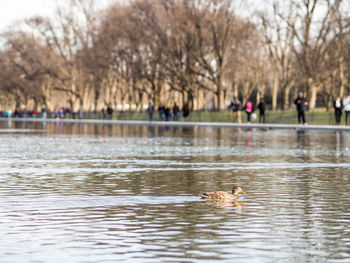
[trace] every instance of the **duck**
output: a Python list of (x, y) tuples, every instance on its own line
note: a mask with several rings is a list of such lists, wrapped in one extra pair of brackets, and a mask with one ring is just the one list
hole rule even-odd
[(246, 194), (246, 192), (244, 192), (240, 186), (234, 186), (232, 189), (232, 193), (225, 192), (223, 191), (219, 191), (203, 193), (199, 196), (203, 199), (208, 199), (225, 200), (238, 200), (239, 196), (239, 194)]

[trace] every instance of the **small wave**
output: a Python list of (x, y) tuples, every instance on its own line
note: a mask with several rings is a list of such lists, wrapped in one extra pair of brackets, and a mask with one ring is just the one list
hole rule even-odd
[(230, 163), (195, 163), (179, 162), (163, 163), (155, 161), (137, 163), (140, 161), (131, 162), (130, 161), (112, 161), (108, 162), (104, 161), (99, 163), (93, 162), (90, 163), (90, 167), (79, 167), (78, 164), (82, 162), (77, 160), (77, 166), (76, 167), (73, 161), (66, 162), (56, 161), (46, 161), (40, 162), (32, 161), (32, 163), (25, 161), (18, 161), (15, 165), (10, 161), (2, 163), (2, 171), (8, 174), (19, 174), (24, 175), (28, 174), (35, 175), (58, 174), (79, 174), (104, 173), (114, 174), (119, 173), (150, 172), (148, 171), (192, 171), (215, 170), (227, 171), (228, 170), (249, 170), (272, 169), (291, 169), (336, 168), (346, 168), (350, 167), (350, 163), (288, 163), (284, 162), (280, 163), (263, 163), (259, 162), (253, 163), (244, 163), (240, 162)]
[(119, 206), (145, 205), (160, 204), (178, 204), (188, 202), (200, 201), (199, 197), (191, 196), (1, 196), (2, 201), (0, 204), (0, 210), (3, 211), (36, 210), (44, 210), (51, 209), (49, 210), (94, 207)]

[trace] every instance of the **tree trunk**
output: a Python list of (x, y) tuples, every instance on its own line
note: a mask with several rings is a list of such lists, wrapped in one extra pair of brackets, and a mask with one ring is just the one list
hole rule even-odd
[(236, 82), (233, 86), (233, 96), (238, 98), (239, 94), (239, 90), (238, 89), (239, 86)]
[(243, 95), (242, 102), (242, 106), (245, 105), (245, 104), (249, 98), (250, 93), (249, 88), (250, 90), (250, 85), (249, 81), (245, 81), (244, 85), (243, 83), (242, 97)]
[(47, 100), (45, 95), (42, 95), (42, 99), (41, 102), (42, 100), (42, 105), (48, 106), (47, 105)]
[(33, 102), (34, 106), (33, 104), (33, 110), (37, 110), (38, 108), (38, 101), (34, 96), (33, 98)]
[(264, 98), (265, 92), (265, 84), (261, 84), (257, 86), (259, 87), (258, 88), (256, 96), (256, 103), (257, 105), (260, 101), (260, 100)]
[(329, 93), (327, 96), (326, 103), (326, 111), (328, 112), (332, 107), (332, 97)]
[(72, 94), (70, 99), (69, 102), (69, 103), (71, 110), (76, 111), (77, 106), (80, 99), (80, 96), (73, 94)]
[(345, 87), (347, 83), (347, 78), (345, 77), (344, 70), (344, 57), (342, 56), (340, 56), (339, 61), (339, 71), (340, 85), (339, 96), (342, 97), (343, 97), (345, 89)]
[(313, 82), (312, 78), (309, 78), (308, 81), (308, 86), (310, 97), (309, 102), (309, 106), (311, 110), (315, 108), (316, 104), (318, 88)]
[(193, 95), (191, 89), (188, 93), (188, 103), (190, 104), (189, 107), (192, 111), (193, 110), (194, 104), (194, 100)]
[(277, 104), (278, 90), (280, 82), (278, 76), (278, 75), (276, 72), (274, 75), (273, 87), (272, 98), (272, 109), (275, 110), (277, 109)]
[(20, 96), (16, 95), (15, 96), (15, 107), (16, 109), (20, 108), (21, 104), (21, 100)]
[(181, 92), (182, 98), (182, 108), (184, 104), (185, 106), (185, 96), (184, 89), (183, 87)]
[(94, 99), (94, 111), (97, 111), (98, 105), (98, 101), (100, 96), (100, 92), (97, 90), (95, 90), (95, 92), (94, 96), (95, 94)]
[(285, 110), (290, 108), (290, 96), (289, 98), (291, 88), (293, 85), (294, 84), (290, 83), (286, 85), (285, 86), (285, 87), (283, 91), (284, 92), (283, 109)]
[(215, 94), (217, 97), (217, 105), (216, 110), (220, 110), (221, 108), (221, 94), (222, 96), (221, 91), (221, 83), (219, 83), (221, 82), (217, 83), (217, 92), (216, 90)]

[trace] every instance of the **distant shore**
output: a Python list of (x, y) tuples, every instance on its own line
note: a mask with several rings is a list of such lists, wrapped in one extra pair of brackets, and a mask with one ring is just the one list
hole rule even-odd
[[(229, 123), (233, 123), (233, 112), (228, 110), (226, 111), (192, 111), (189, 116), (187, 121), (192, 122), (206, 122)], [(297, 124), (297, 113), (295, 109), (291, 109), (287, 110), (270, 110), (266, 111), (266, 124)], [(309, 125), (335, 125), (335, 115), (333, 110), (328, 111), (322, 108), (306, 112), (306, 120)], [(146, 112), (132, 111), (114, 111), (112, 118), (112, 120), (142, 121), (148, 121), (148, 116)], [(84, 112), (82, 119), (92, 119), (103, 120), (103, 116), (102, 112)], [(243, 110), (241, 113), (241, 123), (247, 123), (247, 117)], [(153, 116), (153, 121), (159, 121), (159, 115), (156, 111)], [(47, 118), (54, 118), (53, 112), (47, 112)], [(345, 125), (345, 114), (343, 114), (341, 120), (341, 125)], [(254, 124), (259, 122), (259, 112), (254, 112), (258, 115), (257, 120), (250, 122)], [(70, 118), (76, 119), (79, 116), (76, 114)], [(41, 118), (41, 113), (38, 113), (36, 117)], [(185, 121), (181, 115), (179, 121)], [(27, 119), (32, 117), (27, 115)], [(70, 119), (65, 116), (65, 119)]]
[(321, 125), (306, 125), (284, 124), (277, 124), (241, 123), (235, 123), (213, 122), (196, 122), (172, 121), (168, 122), (162, 121), (146, 121), (124, 120), (112, 120), (90, 119), (58, 119), (46, 118), (48, 119), (40, 118), (0, 118), (0, 121), (33, 122), (49, 122), (53, 123), (57, 122), (62, 123), (72, 123), (91, 124), (114, 125), (128, 125), (151, 126), (157, 126), (180, 127), (201, 127), (234, 128), (240, 128), (249, 129), (253, 128), (260, 129), (284, 129), (307, 130), (334, 131), (346, 131), (350, 132), (350, 126)]

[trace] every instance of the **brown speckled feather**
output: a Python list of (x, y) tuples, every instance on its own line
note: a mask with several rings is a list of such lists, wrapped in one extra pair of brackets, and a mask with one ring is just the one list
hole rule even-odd
[(200, 198), (213, 199), (226, 199), (224, 200), (233, 199), (238, 199), (238, 195), (234, 195), (223, 191), (218, 191), (214, 192), (203, 193)]

